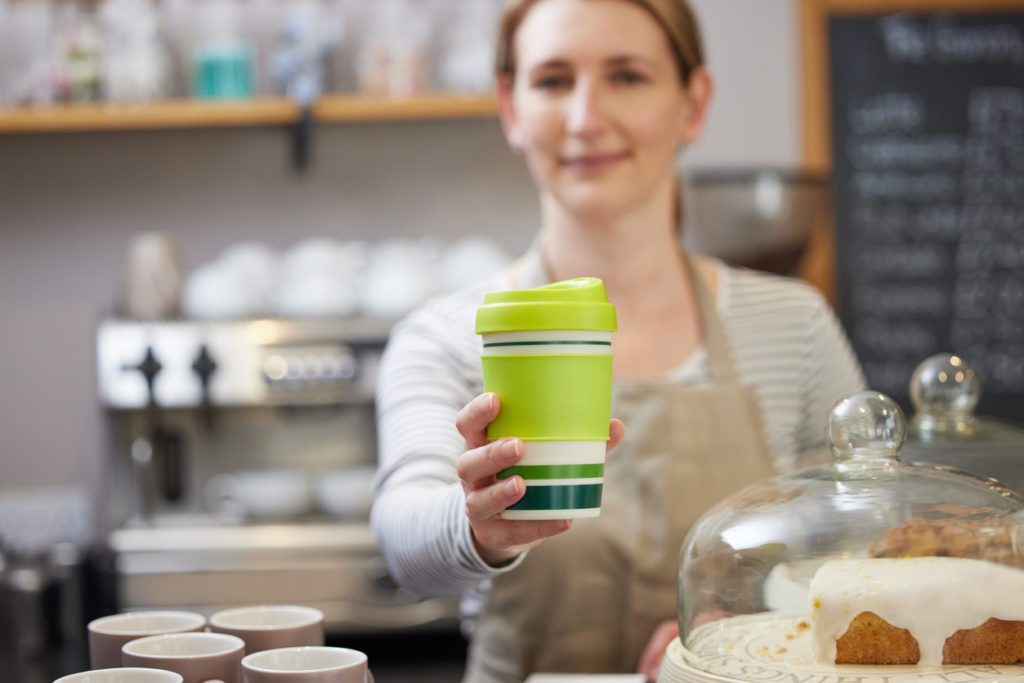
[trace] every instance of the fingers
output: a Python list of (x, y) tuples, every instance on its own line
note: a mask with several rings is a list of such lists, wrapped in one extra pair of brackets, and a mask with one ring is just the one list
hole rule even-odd
[(610, 450), (619, 444), (624, 437), (626, 432), (624, 424), (620, 420), (613, 418), (610, 422), (609, 429), (610, 437), (607, 445), (606, 450)]
[(491, 566), (498, 566), (548, 537), (564, 532), (571, 527), (571, 520), (507, 520), (500, 517), (500, 512), (519, 500), (525, 492), (525, 484), (520, 476), (514, 476), (477, 490), (467, 492), (466, 507), (475, 546), (481, 557)]
[[(471, 450), (489, 443), (486, 433), (487, 427), (497, 416), (500, 409), (500, 402), (496, 394), (489, 391), (476, 397), (460, 410), (456, 418), (456, 427), (466, 442), (466, 451)], [(625, 425), (619, 420), (614, 418), (610, 420), (609, 429), (610, 436), (607, 448), (609, 450), (618, 445), (625, 436)]]
[(490, 520), (471, 525), (474, 542), (479, 553), (484, 560), (493, 566), (497, 566), (514, 557), (526, 549), (536, 545), (546, 538), (563, 532), (571, 528), (572, 520), (556, 520), (534, 521), (506, 520), (496, 517)]
[(493, 484), (495, 476), (498, 472), (519, 462), (523, 456), (523, 443), (519, 438), (510, 437), (464, 452), (457, 460), (457, 471), (460, 479), (467, 488), (467, 492)]
[(476, 397), (460, 410), (456, 418), (456, 427), (465, 440), (467, 451), (488, 444), (486, 433), (487, 425), (496, 417), (500, 409), (500, 403), (498, 398), (494, 393), (488, 392)]
[(571, 527), (572, 520), (546, 520), (536, 521), (514, 520), (502, 520), (502, 523), (493, 525), (492, 531), (495, 537), (491, 540), (497, 545), (520, 550), (533, 546), (543, 539), (563, 532)]
[(637, 672), (645, 675), (648, 681), (655, 681), (657, 677), (659, 668), (667, 647), (679, 634), (678, 620), (666, 620), (659, 624), (650, 638), (638, 662)]
[[(498, 481), (495, 476), (501, 471), (518, 463), (523, 458), (524, 448), (522, 440), (517, 438), (507, 438), (492, 442), (487, 439), (487, 427), (498, 415), (501, 403), (494, 393), (484, 393), (474, 398), (457, 414), (456, 425), (466, 444), (466, 451), (458, 458), (457, 469), (466, 497), (466, 511), (469, 519), (475, 546), (483, 559), (496, 566), (546, 538), (563, 532), (571, 528), (571, 520), (505, 520), (499, 514), (521, 499), (526, 489), (525, 483), (519, 475)], [(619, 419), (612, 419), (609, 424), (608, 450), (622, 442), (626, 428)]]
[(488, 520), (519, 500), (525, 492), (525, 485), (521, 477), (515, 475), (505, 480), (496, 482), (490, 485), (473, 488), (466, 490), (466, 510), (471, 523)]

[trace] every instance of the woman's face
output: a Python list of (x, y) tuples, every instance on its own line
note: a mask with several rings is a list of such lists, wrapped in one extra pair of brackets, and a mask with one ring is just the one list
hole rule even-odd
[(655, 19), (640, 7), (623, 0), (542, 0), (527, 13), (515, 36), (516, 75), (511, 83), (501, 83), (502, 119), (510, 145), (521, 150), (541, 191), (578, 216), (609, 217), (638, 208), (671, 192), (675, 176), (674, 162), (678, 145), (692, 142), (701, 131), (710, 83), (704, 69), (695, 70), (688, 88), (683, 86), (668, 39)]

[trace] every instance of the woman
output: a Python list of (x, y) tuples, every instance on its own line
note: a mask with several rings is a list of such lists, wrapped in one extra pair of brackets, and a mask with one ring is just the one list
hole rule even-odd
[[(395, 578), (419, 594), (461, 594), (472, 639), (466, 679), (475, 683), (520, 681), (533, 671), (642, 672), (653, 678), (666, 645), (676, 636), (676, 561), (686, 530), (706, 508), (740, 487), (824, 454), (824, 417), (836, 399), (863, 386), (862, 374), (833, 315), (815, 290), (796, 281), (727, 267), (718, 261), (685, 253), (678, 243), (676, 155), (702, 133), (712, 89), (692, 12), (684, 0), (523, 0), (511, 3), (502, 22), (497, 63), (501, 120), (509, 145), (523, 155), (539, 190), (542, 222), (530, 251), (489, 283), (426, 305), (395, 328), (381, 367), (378, 400), (380, 463), (372, 522)], [(601, 513), (596, 519), (536, 522), (502, 520), (497, 514), (525, 493), (520, 477), (497, 483), (494, 474), (521, 458), (521, 440), (486, 441), (485, 428), (501, 409), (497, 397), (481, 392), (480, 340), (474, 333), (473, 317), (486, 291), (530, 287), (579, 276), (600, 276), (617, 311), (619, 327), (613, 341), (615, 388), (612, 413), (624, 422), (613, 421)]]

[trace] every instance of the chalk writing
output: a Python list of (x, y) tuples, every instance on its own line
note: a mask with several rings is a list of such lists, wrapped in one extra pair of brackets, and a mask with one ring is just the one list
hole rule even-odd
[(895, 15), (881, 19), (880, 24), (886, 54), (895, 64), (906, 63), (921, 65), (932, 63), (945, 64), (1020, 64), (1024, 63), (1024, 32), (1017, 26), (1006, 23), (966, 26), (959, 24), (955, 16), (947, 13), (939, 13), (923, 19), (904, 14)]
[(831, 17), (829, 25), (838, 276), (841, 317), (872, 387), (892, 395), (909, 411), (908, 383), (916, 365), (935, 352), (963, 354), (979, 373), (983, 391), (979, 413), (1024, 423), (1024, 13), (906, 13)]

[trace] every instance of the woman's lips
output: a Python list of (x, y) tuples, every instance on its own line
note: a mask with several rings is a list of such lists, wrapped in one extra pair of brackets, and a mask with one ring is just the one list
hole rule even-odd
[(581, 172), (590, 172), (603, 170), (614, 165), (627, 158), (628, 154), (624, 152), (611, 153), (576, 155), (562, 158), (561, 163), (564, 167)]

